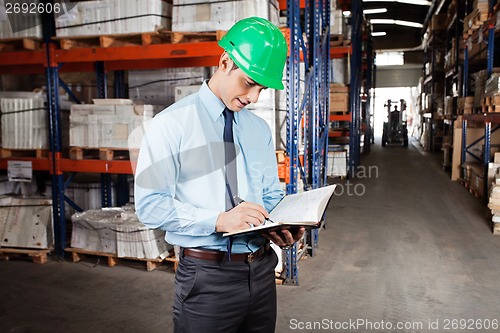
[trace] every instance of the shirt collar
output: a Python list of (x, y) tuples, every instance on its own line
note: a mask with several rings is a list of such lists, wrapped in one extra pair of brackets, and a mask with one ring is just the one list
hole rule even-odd
[[(208, 80), (205, 80), (199, 90), (199, 95), (202, 103), (205, 107), (213, 121), (216, 122), (221, 115), (222, 117), (222, 113), (226, 107), (224, 103), (212, 92), (208, 86)], [(234, 120), (237, 125), (239, 118), (239, 112), (234, 112)]]

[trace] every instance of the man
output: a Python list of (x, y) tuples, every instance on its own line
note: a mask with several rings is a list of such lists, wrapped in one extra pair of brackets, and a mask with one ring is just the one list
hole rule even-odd
[(150, 123), (141, 148), (136, 171), (135, 196), (137, 214), (145, 225), (166, 230), (166, 240), (181, 247), (180, 257), (175, 280), (174, 321), (175, 332), (274, 332), (276, 317), (276, 292), (274, 270), (277, 263), (276, 255), (269, 245), (269, 240), (282, 247), (291, 245), (301, 238), (304, 232), (302, 228), (227, 238), (223, 233), (247, 229), (263, 224), (271, 211), (284, 195), (277, 174), (277, 166), (274, 147), (270, 130), (265, 121), (249, 112), (245, 107), (251, 103), (256, 103), (262, 90), (268, 88), (283, 89), (282, 76), (287, 54), (286, 42), (280, 30), (267, 20), (254, 17), (238, 21), (218, 43), (224, 50), (219, 60), (218, 68), (211, 79), (203, 84), (198, 92), (174, 104), (156, 116)]

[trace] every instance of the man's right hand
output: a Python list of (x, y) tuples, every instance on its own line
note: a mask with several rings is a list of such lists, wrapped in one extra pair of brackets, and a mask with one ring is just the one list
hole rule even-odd
[(218, 217), (216, 223), (216, 232), (233, 232), (248, 229), (263, 224), (266, 218), (269, 218), (269, 215), (263, 207), (257, 204), (249, 202), (244, 202), (226, 212), (222, 212)]

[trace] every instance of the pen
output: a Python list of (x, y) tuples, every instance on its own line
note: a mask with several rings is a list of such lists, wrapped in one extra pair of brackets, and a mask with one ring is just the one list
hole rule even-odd
[[(238, 205), (246, 201), (244, 201), (244, 200), (239, 197), (240, 196), (235, 195), (233, 198), (236, 205)], [(264, 223), (261, 225), (265, 225), (267, 221), (268, 222), (273, 223), (275, 222), (273, 221), (269, 218), (265, 218)]]

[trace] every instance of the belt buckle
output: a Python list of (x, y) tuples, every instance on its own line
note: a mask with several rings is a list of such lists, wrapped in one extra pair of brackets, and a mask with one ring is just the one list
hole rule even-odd
[(249, 253), (247, 256), (247, 262), (249, 263), (253, 262), (256, 258), (257, 251), (255, 252)]

